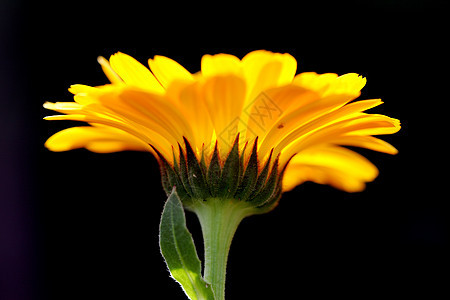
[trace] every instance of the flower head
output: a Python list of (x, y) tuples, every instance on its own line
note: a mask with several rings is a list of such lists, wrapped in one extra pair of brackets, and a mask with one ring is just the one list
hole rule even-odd
[(259, 206), (273, 206), (281, 194), (306, 181), (328, 184), (340, 189), (351, 192), (363, 190), (366, 182), (372, 181), (378, 174), (377, 168), (365, 158), (344, 146), (354, 146), (392, 154), (398, 153), (395, 147), (373, 136), (396, 133), (400, 128), (399, 120), (378, 114), (370, 114), (365, 111), (383, 103), (380, 99), (355, 101), (366, 82), (365, 78), (353, 73), (343, 75), (307, 73), (296, 74), (297, 62), (291, 55), (260, 50), (249, 53), (242, 59), (227, 54), (205, 55), (202, 59), (200, 72), (193, 74), (169, 57), (156, 56), (148, 61), (149, 69), (128, 55), (121, 53), (113, 54), (109, 61), (101, 57), (97, 60), (111, 83), (101, 86), (72, 85), (69, 90), (74, 94), (74, 102), (45, 103), (44, 107), (64, 114), (46, 117), (47, 120), (73, 120), (87, 122), (87, 126), (69, 128), (59, 132), (48, 139), (45, 146), (54, 151), (63, 151), (82, 147), (100, 153), (128, 150), (150, 151), (159, 159), (163, 176), (163, 186), (169, 193), (174, 185), (180, 188), (187, 198), (215, 197), (219, 196), (256, 201)]

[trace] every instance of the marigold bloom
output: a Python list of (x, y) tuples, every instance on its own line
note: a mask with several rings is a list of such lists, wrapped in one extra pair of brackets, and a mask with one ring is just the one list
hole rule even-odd
[[(160, 227), (160, 246), (173, 278), (179, 281), (190, 299), (208, 299), (223, 300), (225, 296), (225, 276), (228, 253), (234, 233), (242, 220), (248, 216), (267, 212), (277, 205), (282, 193), (305, 181), (327, 184), (349, 192), (360, 191), (379, 174), (377, 168), (365, 158), (342, 146), (354, 146), (392, 154), (398, 153), (392, 145), (372, 136), (396, 133), (400, 128), (400, 121), (383, 115), (364, 113), (383, 102), (379, 99), (355, 101), (366, 82), (365, 78), (353, 73), (343, 75), (307, 73), (296, 74), (297, 62), (291, 55), (274, 53), (262, 50), (249, 53), (241, 60), (229, 54), (203, 55), (200, 72), (192, 74), (175, 61), (159, 55), (149, 60), (150, 70), (126, 54), (116, 53), (108, 61), (100, 56), (98, 60), (111, 84), (95, 87), (80, 85), (70, 86), (75, 102), (45, 103), (44, 107), (64, 114), (47, 117), (48, 120), (73, 120), (86, 122), (91, 125), (62, 130), (48, 139), (45, 145), (52, 151), (63, 151), (82, 147), (100, 153), (127, 150), (149, 151), (157, 157), (161, 168), (162, 184), (168, 196)], [(191, 237), (186, 227), (183, 208), (195, 212), (199, 218), (204, 240), (204, 276)]]
[(218, 176), (226, 163), (226, 158), (234, 146), (243, 164), (241, 172), (242, 178), (249, 163), (255, 164), (256, 175), (246, 175), (260, 177), (265, 165), (269, 166), (258, 184), (266, 184), (271, 169), (274, 165), (278, 173), (284, 172), (281, 192), (290, 190), (305, 181), (312, 181), (333, 186), (349, 192), (362, 191), (366, 183), (374, 180), (378, 173), (377, 168), (364, 157), (342, 146), (355, 146), (392, 154), (398, 153), (393, 146), (373, 136), (396, 133), (400, 128), (400, 122), (396, 119), (378, 114), (369, 114), (365, 111), (382, 103), (381, 99), (355, 101), (366, 82), (365, 78), (353, 73), (343, 75), (307, 73), (296, 74), (297, 62), (291, 55), (260, 50), (249, 53), (242, 60), (229, 54), (205, 55), (202, 59), (200, 72), (192, 74), (175, 61), (163, 56), (156, 56), (148, 61), (150, 70), (128, 55), (121, 53), (113, 54), (109, 61), (101, 57), (98, 60), (111, 84), (94, 87), (79, 84), (71, 86), (69, 90), (73, 93), (75, 102), (45, 103), (44, 107), (64, 114), (46, 117), (47, 120), (72, 120), (88, 122), (89, 126), (74, 127), (58, 132), (48, 139), (45, 146), (52, 151), (64, 151), (82, 147), (100, 153), (128, 150), (149, 151), (158, 157), (162, 165), (166, 164), (175, 171), (182, 165), (180, 160), (195, 156), (206, 183), (211, 164), (218, 164)]

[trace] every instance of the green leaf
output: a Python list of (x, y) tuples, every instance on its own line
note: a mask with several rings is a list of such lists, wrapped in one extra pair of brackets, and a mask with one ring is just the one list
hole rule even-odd
[(201, 263), (198, 257), (192, 237), (186, 226), (186, 221), (183, 208), (182, 203), (174, 187), (165, 205), (162, 216), (160, 226), (160, 246), (161, 252), (166, 262), (172, 277), (179, 282), (187, 296), (193, 300), (214, 300), (214, 296), (210, 285), (204, 281), (201, 275)]

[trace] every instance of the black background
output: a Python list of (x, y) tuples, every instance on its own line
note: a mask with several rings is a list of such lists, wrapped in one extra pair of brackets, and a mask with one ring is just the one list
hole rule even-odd
[[(10, 0), (2, 2), (0, 30), (1, 132), (0, 299), (186, 299), (182, 291), (169, 276), (158, 248), (158, 225), (165, 197), (161, 187), (156, 160), (150, 154), (130, 152), (99, 155), (83, 150), (60, 153), (49, 152), (42, 145), (51, 134), (77, 123), (73, 122), (46, 122), (41, 119), (48, 114), (41, 106), (46, 101), (72, 101), (67, 88), (74, 83), (100, 85), (107, 82), (95, 60), (100, 54), (106, 57), (120, 50), (144, 62), (155, 55), (165, 55), (178, 61), (192, 72), (199, 71), (201, 55), (225, 52), (242, 57), (251, 50), (261, 49), (291, 53), (299, 62), (298, 72), (306, 71), (361, 74), (369, 79), (360, 99), (381, 98), (386, 103), (372, 111), (401, 119), (403, 128), (398, 134), (383, 138), (399, 148), (400, 154), (393, 156), (367, 151), (360, 151), (378, 166), (381, 175), (361, 193), (349, 194), (324, 186), (307, 183), (284, 195), (279, 206), (271, 213), (246, 219), (238, 229), (230, 252), (226, 293), (228, 299), (315, 299), (340, 296), (351, 299), (421, 295), (429, 300), (439, 293), (447, 292), (449, 243), (447, 114), (448, 10), (443, 1), (409, 1), (291, 2), (261, 2), (254, 4), (223, 2), (194, 3), (125, 1), (121, 2), (70, 1), (44, 2)], [(200, 229), (194, 215), (188, 214), (188, 225), (194, 236), (200, 254), (202, 250)]]

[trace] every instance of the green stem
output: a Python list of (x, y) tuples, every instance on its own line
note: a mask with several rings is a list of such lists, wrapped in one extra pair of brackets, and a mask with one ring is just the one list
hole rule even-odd
[(202, 202), (198, 203), (191, 209), (198, 215), (202, 230), (204, 242), (205, 257), (204, 280), (211, 284), (215, 296), (215, 300), (224, 300), (225, 288), (226, 267), (228, 255), (232, 239), (236, 230), (242, 219), (251, 214), (253, 209), (244, 202), (237, 201), (233, 199), (224, 199), (212, 198)]

